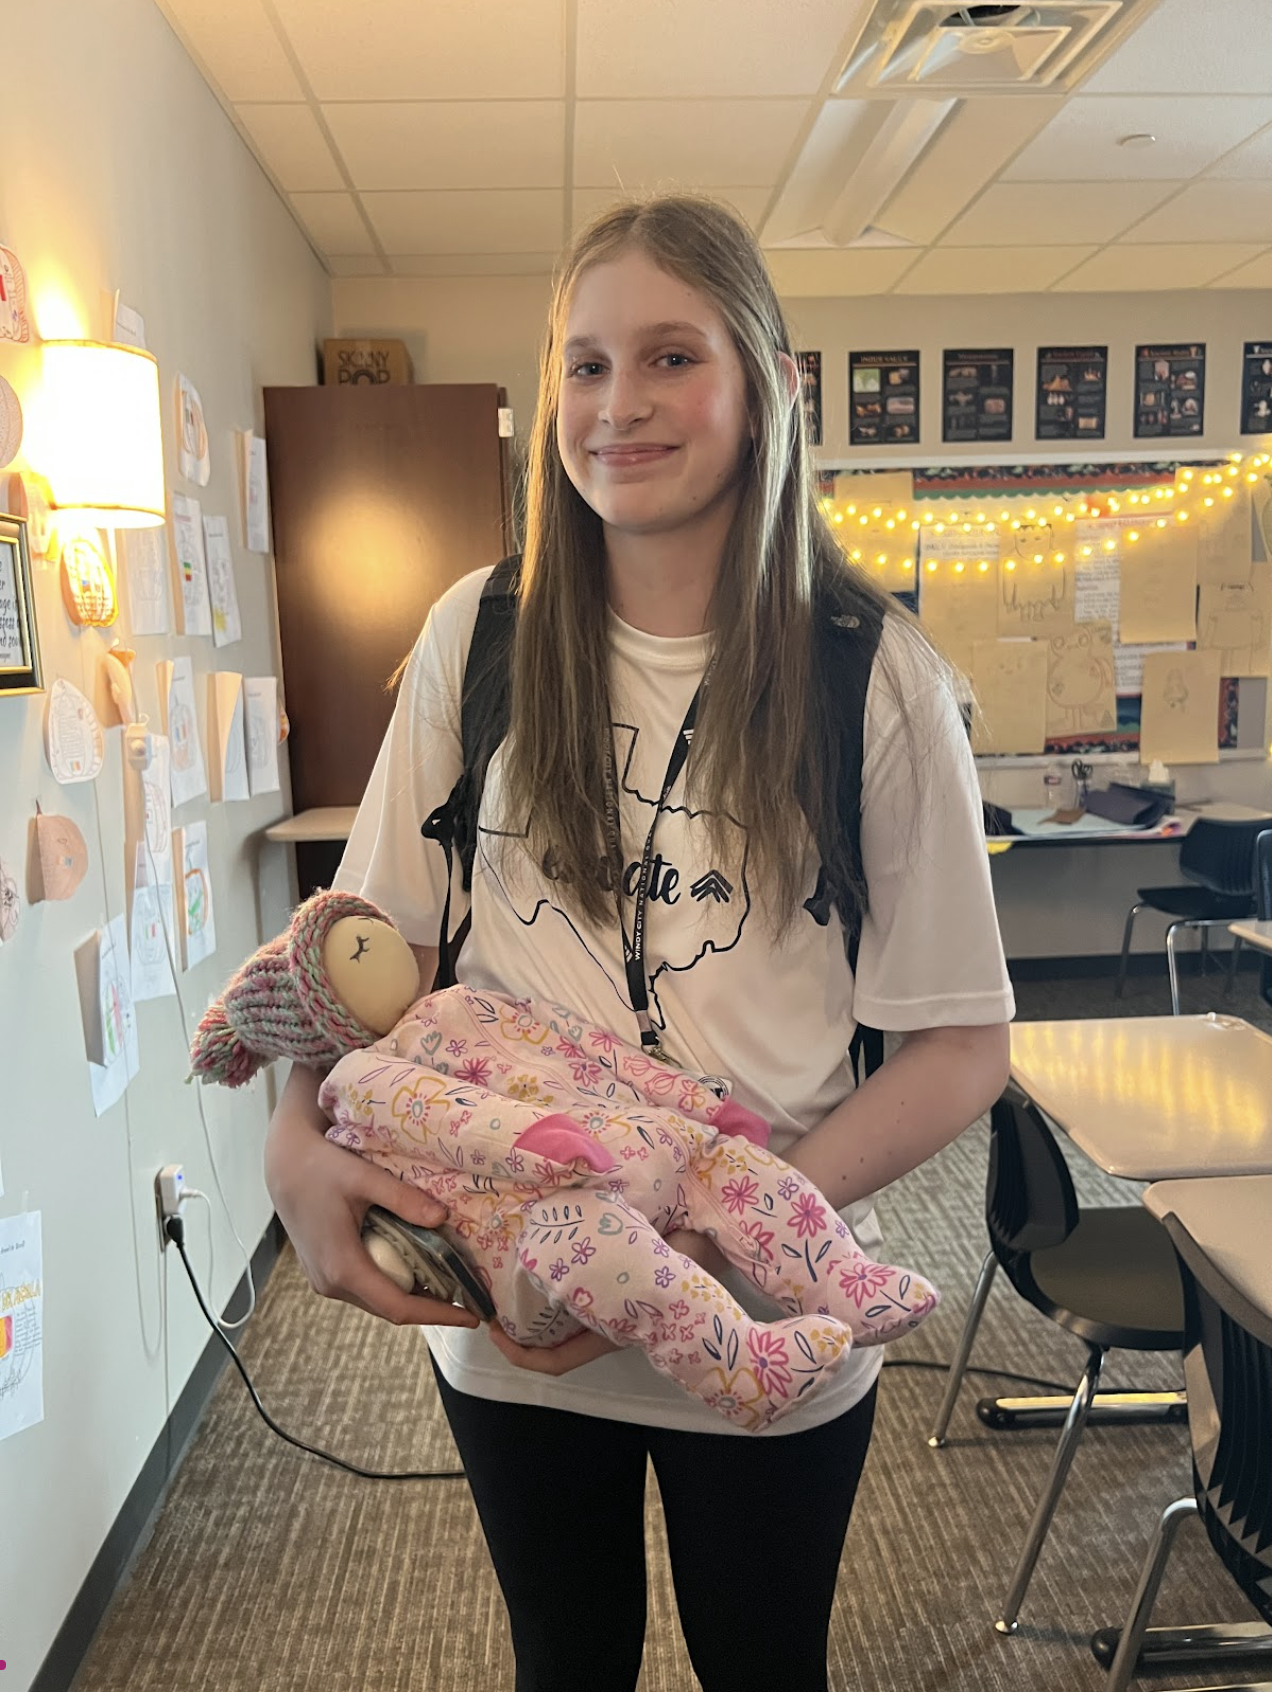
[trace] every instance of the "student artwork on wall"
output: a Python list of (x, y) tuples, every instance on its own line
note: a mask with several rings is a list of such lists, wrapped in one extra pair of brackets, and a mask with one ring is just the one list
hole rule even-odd
[(207, 783), (196, 712), (192, 663), (188, 655), (172, 660), (161, 661), (156, 665), (162, 729), (169, 742), (171, 761), (171, 791), (173, 805), (181, 805), (207, 793)]
[(916, 445), (920, 438), (920, 357), (918, 349), (906, 351), (862, 351), (849, 353), (849, 439), (851, 445)]
[(203, 523), (214, 642), (219, 648), (241, 640), (242, 631), (227, 519), (222, 516), (204, 516)]
[(29, 884), (32, 902), (69, 900), (82, 883), (88, 867), (88, 851), (82, 832), (73, 820), (59, 814), (45, 813), (38, 805), (31, 827), (31, 871)]
[(821, 446), (823, 438), (822, 399), (822, 361), (820, 351), (804, 351), (796, 353), (796, 361), (800, 374), (807, 442), (811, 446)]
[(1170, 764), (1213, 763), (1218, 761), (1217, 728), (1221, 670), (1218, 650), (1200, 650), (1150, 655), (1145, 659), (1141, 708), (1140, 757), (1146, 763), (1154, 759)]
[(171, 586), (167, 555), (166, 532), (160, 525), (118, 532), (123, 554), (129, 616), (133, 635), (167, 635), (172, 629)]
[(1094, 621), (1077, 624), (1072, 630), (1054, 633), (1047, 643), (1047, 683), (1046, 734), (1049, 738), (1112, 732), (1118, 723), (1115, 690), (1113, 628), (1108, 622)]
[(171, 497), (173, 546), (179, 591), (177, 604), (180, 634), (210, 635), (214, 632), (208, 586), (204, 534), (200, 507), (197, 501), (175, 491)]
[(29, 342), (31, 335), (30, 323), (26, 311), (27, 289), (24, 269), (16, 253), (7, 246), (0, 245), (0, 341)]
[(977, 697), (972, 726), (972, 746), (975, 753), (1041, 753), (1045, 746), (1047, 713), (1048, 643), (1029, 639), (974, 643), (973, 664)]
[(244, 801), (250, 798), (246, 745), (243, 679), (239, 673), (219, 672), (209, 675), (208, 716), (209, 771), (210, 798), (214, 801)]
[(946, 349), (943, 355), (943, 440), (948, 443), (1010, 441), (1013, 429), (1014, 353), (1012, 349), (976, 350)]
[(1244, 347), (1241, 396), (1240, 434), (1272, 434), (1272, 342), (1245, 342)]
[(1037, 349), (1036, 438), (1040, 441), (1067, 439), (1098, 441), (1105, 438), (1108, 349), (1106, 345), (1089, 347), (1050, 347)]
[(27, 1212), (0, 1219), (0, 1441), (43, 1421), (43, 1278), (41, 1213)]
[(1139, 438), (1200, 436), (1204, 430), (1205, 373), (1206, 355), (1205, 343), (1160, 345), (1142, 344), (1135, 348), (1134, 437)]
[(244, 545), (249, 552), (268, 553), (270, 544), (266, 443), (251, 430), (239, 433)]
[(170, 746), (165, 736), (155, 734), (150, 737), (150, 758), (142, 770), (124, 765), (125, 826), (125, 863), (128, 874), (128, 904), (134, 1000), (141, 1001), (176, 992), (168, 957), (180, 953), (173, 895)]
[(138, 843), (134, 859), (129, 918), (131, 990), (135, 1002), (175, 995), (177, 989), (168, 952), (175, 958), (179, 950), (171, 885), (161, 886), (152, 881), (145, 844)]
[(201, 400), (196, 387), (183, 375), (179, 375), (177, 382), (177, 425), (180, 471), (183, 476), (201, 486), (206, 486), (210, 476), (210, 458), (208, 437)]
[(279, 713), (276, 677), (246, 677), (243, 684), (249, 784), (251, 796), (280, 789), (278, 758), (279, 730)]
[(21, 914), (21, 900), (16, 877), (0, 859), (0, 943), (9, 942), (16, 932)]
[(59, 677), (53, 683), (47, 698), (44, 717), (44, 747), (49, 768), (58, 782), (68, 785), (94, 780), (101, 770), (104, 758), (104, 737), (102, 727), (94, 708), (82, 691), (66, 679)]
[(99, 930), (76, 950), (75, 961), (80, 997), (83, 1031), (95, 1113), (99, 1116), (116, 1103), (140, 1068), (136, 1013), (131, 990), (131, 974), (123, 916), (115, 916), (104, 930)]
[(173, 835), (173, 857), (179, 880), (178, 894), (182, 970), (188, 970), (212, 955), (216, 943), (206, 821), (200, 820), (176, 829)]
[(0, 468), (8, 465), (17, 455), (23, 439), (23, 415), (21, 405), (16, 392), (7, 380), (0, 376)]

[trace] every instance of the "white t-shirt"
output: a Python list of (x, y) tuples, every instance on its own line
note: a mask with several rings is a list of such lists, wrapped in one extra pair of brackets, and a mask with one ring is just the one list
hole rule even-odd
[[(650, 1012), (671, 1055), (686, 1069), (730, 1079), (735, 1096), (774, 1125), (771, 1147), (779, 1154), (841, 1102), (854, 1085), (847, 1053), (857, 1019), (896, 1033), (943, 1025), (985, 1025), (1008, 1021), (1015, 1012), (993, 902), (975, 769), (957, 705), (900, 620), (888, 619), (867, 695), (860, 846), (869, 895), (854, 984), (838, 919), (822, 926), (803, 911), (781, 943), (775, 943), (747, 880), (745, 831), (736, 831), (727, 863), (715, 863), (701, 816), (685, 806), (683, 774), (658, 817), (645, 933)], [(461, 768), (459, 709), (466, 657), (486, 570), (455, 584), (433, 608), (406, 668), (391, 721), (336, 878), (336, 887), (358, 892), (388, 911), (410, 942), (435, 947), (446, 886), (442, 849), (421, 837), (420, 823), (447, 798)], [(516, 844), (525, 829), (502, 817), (501, 760), (494, 755), (483, 794), (472, 893), (472, 928), (458, 961), (458, 977), (471, 986), (563, 1003), (636, 1045), (640, 1036), (629, 998), (617, 919), (596, 933), (563, 908), (553, 884)], [(639, 866), (676, 737), (707, 662), (709, 636), (656, 638), (611, 617), (611, 696), (625, 864)], [(482, 1329), (429, 1328), (425, 1332), (441, 1371), (456, 1389), (484, 1398), (547, 1405), (644, 1424), (720, 1433), (725, 1422), (658, 1374), (637, 1349), (625, 1349), (556, 1379), (508, 1365)], [(882, 1363), (882, 1348), (862, 1348), (824, 1391), (783, 1418), (774, 1435), (810, 1428), (841, 1414), (866, 1394)], [(842, 1213), (867, 1253), (884, 1256), (872, 1202), (864, 1199)], [(728, 1285), (758, 1316), (778, 1315), (736, 1278)], [(890, 663), (911, 719), (908, 733), (882, 673)], [(457, 873), (452, 898), (452, 934), (466, 906)], [(813, 892), (818, 861), (810, 839), (808, 887)]]

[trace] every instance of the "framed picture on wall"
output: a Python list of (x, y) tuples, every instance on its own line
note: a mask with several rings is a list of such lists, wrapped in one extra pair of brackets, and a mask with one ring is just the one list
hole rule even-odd
[(0, 514), (0, 695), (24, 694), (42, 691), (43, 683), (33, 596), (26, 524), (22, 518)]

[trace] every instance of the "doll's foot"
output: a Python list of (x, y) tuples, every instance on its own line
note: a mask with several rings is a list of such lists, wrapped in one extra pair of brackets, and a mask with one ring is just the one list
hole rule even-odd
[(661, 1346), (651, 1353), (652, 1362), (735, 1426), (751, 1433), (767, 1428), (824, 1385), (842, 1365), (852, 1346), (851, 1330), (833, 1318), (805, 1316), (771, 1324), (747, 1321), (733, 1326), (715, 1319), (707, 1334), (687, 1350)]

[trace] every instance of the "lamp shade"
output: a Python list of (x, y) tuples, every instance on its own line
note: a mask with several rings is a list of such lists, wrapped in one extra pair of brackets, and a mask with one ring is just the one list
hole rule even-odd
[(80, 523), (106, 528), (146, 527), (160, 524), (166, 519), (158, 367), (152, 354), (130, 345), (54, 340), (44, 342), (42, 400), (44, 431), (40, 466), (50, 487), (53, 514), (65, 514)]

